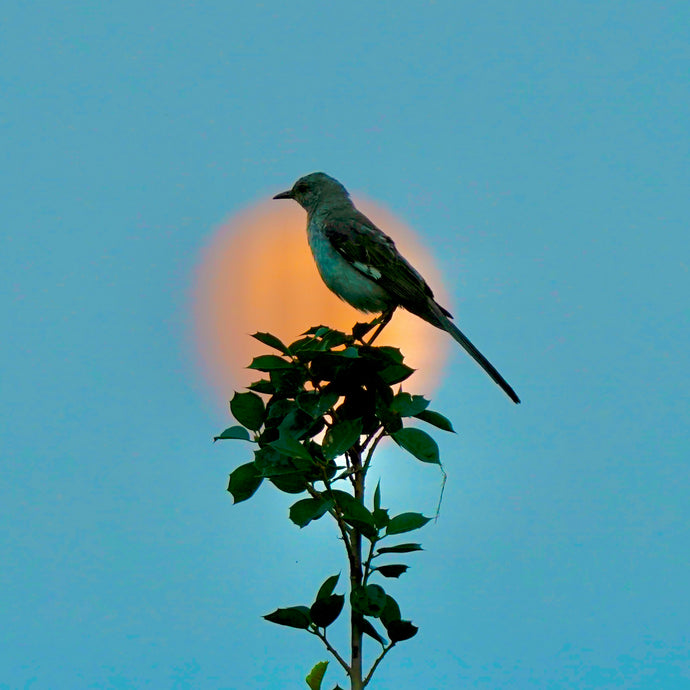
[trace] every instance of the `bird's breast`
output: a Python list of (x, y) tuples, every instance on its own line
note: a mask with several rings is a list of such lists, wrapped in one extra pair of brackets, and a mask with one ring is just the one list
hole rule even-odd
[(309, 244), (320, 274), (327, 287), (339, 297), (360, 311), (373, 313), (386, 311), (393, 304), (386, 291), (370, 278), (354, 267), (334, 248), (329, 240), (318, 228), (316, 223), (311, 222), (307, 227)]

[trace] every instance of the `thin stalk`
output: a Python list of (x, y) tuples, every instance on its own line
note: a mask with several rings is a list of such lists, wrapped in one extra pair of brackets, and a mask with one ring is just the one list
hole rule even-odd
[[(364, 686), (362, 672), (362, 643), (363, 635), (358, 619), (359, 615), (351, 609), (351, 659), (350, 668), (351, 690), (362, 690)], [(351, 593), (356, 591), (362, 586), (362, 533), (354, 526), (351, 531), (350, 546), (351, 555), (350, 564), (350, 577)], [(354, 449), (348, 453), (355, 471), (352, 477), (355, 499), (363, 504), (364, 500), (364, 475), (362, 464), (361, 451)]]

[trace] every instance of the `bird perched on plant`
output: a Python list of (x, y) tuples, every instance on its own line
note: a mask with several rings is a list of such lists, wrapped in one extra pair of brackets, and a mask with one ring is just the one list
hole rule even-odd
[(308, 241), (321, 276), (328, 288), (359, 311), (382, 314), (377, 334), (389, 320), (397, 307), (403, 307), (438, 328), (446, 331), (462, 346), (515, 403), (521, 402), (515, 392), (495, 368), (454, 324), (450, 312), (436, 302), (432, 291), (424, 279), (398, 251), (392, 239), (356, 208), (344, 186), (335, 179), (321, 172), (314, 172), (297, 180), (290, 190), (275, 195), (273, 199), (293, 199), (306, 210)]

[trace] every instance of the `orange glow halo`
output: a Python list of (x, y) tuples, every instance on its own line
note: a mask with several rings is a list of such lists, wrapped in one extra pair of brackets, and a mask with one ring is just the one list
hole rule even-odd
[[(307, 243), (305, 212), (294, 203), (270, 201), (260, 203), (234, 216), (218, 228), (203, 252), (195, 277), (194, 303), (196, 339), (206, 378), (226, 401), (234, 390), (258, 378), (257, 372), (245, 369), (253, 357), (266, 352), (267, 348), (248, 335), (257, 331), (269, 331), (288, 344), (311, 326), (323, 324), (349, 333), (355, 322), (371, 320), (375, 315), (362, 314), (335, 296), (322, 282)], [(402, 350), (407, 364), (418, 370), (404, 384), (407, 390), (429, 394), (437, 383), (448, 352), (449, 336), (400, 308), (375, 343), (397, 346)], [(401, 252), (430, 283), (440, 303), (447, 306), (439, 275), (430, 257), (416, 240), (412, 231), (386, 211), (366, 200), (358, 199), (356, 205), (393, 239)]]

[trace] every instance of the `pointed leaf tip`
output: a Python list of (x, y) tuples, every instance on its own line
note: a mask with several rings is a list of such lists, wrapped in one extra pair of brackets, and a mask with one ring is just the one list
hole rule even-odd
[(440, 457), (438, 445), (430, 435), (420, 429), (412, 428), (404, 428), (393, 433), (392, 436), (396, 443), (423, 462), (440, 464)]

